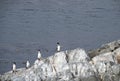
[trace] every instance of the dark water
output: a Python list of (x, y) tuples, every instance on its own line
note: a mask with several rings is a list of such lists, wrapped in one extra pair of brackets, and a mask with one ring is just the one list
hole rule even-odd
[(12, 62), (15, 61), (17, 62), (17, 67), (25, 67), (24, 63), (28, 58), (32, 64), (33, 63), (37, 56), (37, 49), (41, 49), (42, 54), (43, 58), (51, 55), (55, 53), (56, 42), (59, 41), (63, 47), (62, 46), (62, 50), (69, 49), (73, 49), (79, 47), (83, 48), (87, 50), (98, 47), (102, 44), (115, 40), (118, 40), (120, 37), (120, 1), (118, 0), (0, 0), (0, 73), (3, 73), (10, 70), (12, 65)]

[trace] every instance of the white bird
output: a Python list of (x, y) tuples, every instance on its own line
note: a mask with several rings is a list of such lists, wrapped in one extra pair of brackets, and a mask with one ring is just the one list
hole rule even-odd
[(30, 62), (28, 60), (26, 63), (26, 68), (27, 70), (30, 66)]
[(59, 52), (61, 48), (60, 44), (61, 43), (57, 42), (57, 49), (56, 47), (57, 52)]
[(13, 62), (13, 68), (12, 66), (13, 73), (16, 72), (16, 62)]
[(38, 60), (42, 59), (41, 58), (41, 53), (39, 49), (38, 51)]

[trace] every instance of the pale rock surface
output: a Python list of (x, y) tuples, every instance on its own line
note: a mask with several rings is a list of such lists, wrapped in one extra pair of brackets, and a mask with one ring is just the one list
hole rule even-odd
[(80, 61), (82, 62), (86, 61), (85, 62), (89, 60), (90, 59), (88, 55), (86, 54), (85, 50), (79, 48), (69, 51), (68, 56), (69, 63), (80, 62)]
[[(0, 81), (120, 81), (120, 63), (119, 65), (118, 60), (116, 56), (117, 54), (118, 56), (120, 51), (119, 47), (120, 41), (118, 42), (115, 41), (115, 42), (110, 43), (106, 45), (104, 45), (105, 47), (104, 49), (103, 48), (104, 52), (100, 49), (101, 52), (100, 53), (97, 49), (98, 56), (97, 54), (95, 54), (96, 56), (92, 57), (94, 58), (90, 58), (88, 54), (85, 51), (85, 50), (78, 48), (73, 50), (69, 50), (58, 52), (57, 52), (52, 56), (49, 57), (45, 59), (36, 60), (34, 64), (30, 68), (26, 69), (25, 68), (19, 69), (18, 68), (16, 73), (12, 73), (12, 71), (8, 72), (3, 75), (0, 76)], [(107, 49), (111, 50), (113, 51), (107, 51), (109, 50)], [(93, 53), (92, 51), (91, 54)]]
[(96, 64), (98, 62), (102, 62), (100, 61), (106, 62), (110, 62), (117, 63), (117, 60), (114, 53), (113, 52), (109, 52), (107, 53), (101, 54), (92, 58), (93, 63)]

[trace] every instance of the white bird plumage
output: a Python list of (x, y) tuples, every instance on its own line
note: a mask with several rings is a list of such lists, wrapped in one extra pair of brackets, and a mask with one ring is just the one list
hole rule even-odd
[(59, 43), (58, 41), (57, 45), (57, 49), (56, 47), (57, 52), (59, 52), (61, 48), (60, 44)]
[(29, 68), (30, 66), (30, 62), (28, 60), (26, 63), (26, 68)]
[(38, 58), (40, 61), (41, 57), (41, 53), (39, 49), (38, 51)]
[(16, 73), (16, 63), (14, 61), (12, 69), (14, 73), (15, 71)]

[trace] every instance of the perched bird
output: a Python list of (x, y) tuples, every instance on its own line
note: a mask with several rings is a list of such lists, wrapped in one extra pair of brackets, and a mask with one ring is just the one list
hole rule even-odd
[(28, 69), (30, 67), (30, 63), (27, 59), (26, 65), (26, 69)]
[(61, 47), (59, 42), (57, 42), (57, 46), (56, 51), (59, 52), (60, 52)]
[(39, 68), (37, 67), (45, 62), (42, 60), (42, 58), (41, 53), (39, 49), (38, 52), (37, 60), (35, 60), (34, 64), (34, 68)]
[(13, 66), (12, 69), (13, 73), (16, 72), (16, 62), (13, 62)]
[(41, 53), (39, 49), (38, 51), (38, 58), (37, 56), (38, 60), (41, 60)]

